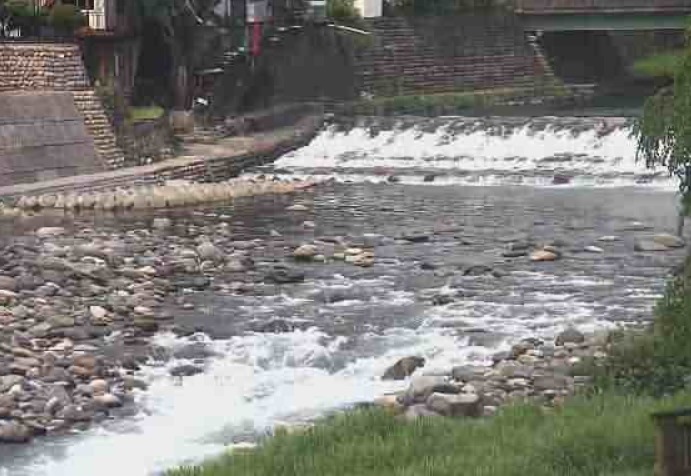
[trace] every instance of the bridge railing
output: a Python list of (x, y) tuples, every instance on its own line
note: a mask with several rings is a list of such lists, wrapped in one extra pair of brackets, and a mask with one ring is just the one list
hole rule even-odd
[(691, 0), (515, 0), (516, 12), (538, 14), (543, 13), (617, 11), (630, 10), (659, 12), (670, 11), (691, 11)]

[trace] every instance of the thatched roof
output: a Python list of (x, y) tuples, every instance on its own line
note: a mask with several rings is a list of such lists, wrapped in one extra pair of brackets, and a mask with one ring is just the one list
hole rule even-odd
[(95, 172), (105, 169), (97, 157), (93, 141), (86, 129), (83, 116), (77, 111), (71, 92), (23, 92), (21, 93), (0, 93), (0, 186)]

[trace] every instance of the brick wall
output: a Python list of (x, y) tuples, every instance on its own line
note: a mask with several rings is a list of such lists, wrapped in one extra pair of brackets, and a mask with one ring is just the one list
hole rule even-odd
[(424, 17), (420, 18), (394, 17), (370, 20), (368, 24), (374, 35), (370, 46), (362, 49), (356, 56), (362, 91), (380, 95), (392, 95), (430, 93), (511, 87), (530, 87), (543, 82), (551, 77), (551, 73), (537, 49), (529, 43), (517, 18), (512, 15), (467, 15), (451, 17)]
[(0, 44), (0, 92), (31, 92), (62, 91), (71, 93), (77, 108), (84, 118), (86, 129), (92, 137), (99, 159), (107, 168), (116, 168), (124, 165), (124, 157), (122, 152), (117, 146), (111, 125), (107, 118), (100, 100), (91, 86), (83, 63), (80, 49), (76, 44), (30, 43), (20, 43), (6, 42)]

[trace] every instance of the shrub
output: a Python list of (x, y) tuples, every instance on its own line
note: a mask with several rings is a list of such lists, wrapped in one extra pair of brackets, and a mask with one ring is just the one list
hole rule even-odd
[(326, 13), (328, 18), (337, 22), (354, 25), (358, 25), (361, 20), (358, 10), (355, 8), (353, 0), (327, 0)]
[(37, 8), (29, 2), (22, 0), (9, 0), (4, 4), (5, 12), (7, 19), (7, 25), (9, 29), (20, 29), (24, 35), (29, 35), (36, 34), (40, 26), (45, 23), (46, 15), (45, 11)]
[(632, 65), (632, 70), (636, 75), (649, 78), (654, 78), (673, 79), (682, 55), (682, 51), (671, 51), (650, 56), (637, 61)]
[(75, 5), (65, 4), (57, 4), (51, 8), (49, 19), (49, 24), (59, 31), (66, 33), (72, 33), (78, 28), (86, 25), (86, 18), (82, 13)]
[(595, 377), (596, 386), (601, 389), (610, 388), (628, 392), (662, 395), (672, 393), (688, 386), (691, 375), (691, 300), (691, 257), (682, 272), (671, 280), (664, 295), (657, 304), (655, 311), (655, 319), (650, 329), (642, 332), (632, 332), (616, 335), (608, 349), (608, 357), (599, 365), (591, 364), (590, 369)]

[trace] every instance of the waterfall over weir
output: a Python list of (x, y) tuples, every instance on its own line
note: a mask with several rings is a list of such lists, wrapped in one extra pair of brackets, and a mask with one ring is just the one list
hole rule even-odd
[(332, 125), (326, 128), (306, 147), (287, 155), (275, 164), (276, 170), (290, 169), (293, 174), (333, 177), (340, 181), (381, 181), (392, 180), (408, 183), (454, 184), (465, 185), (596, 186), (600, 187), (646, 185), (666, 188), (674, 186), (664, 169), (648, 170), (643, 163), (636, 160), (636, 139), (632, 135), (632, 123), (625, 118), (568, 118), (558, 117), (520, 118), (479, 118), (447, 117), (432, 119), (413, 118), (397, 119), (361, 119), (350, 125)]

